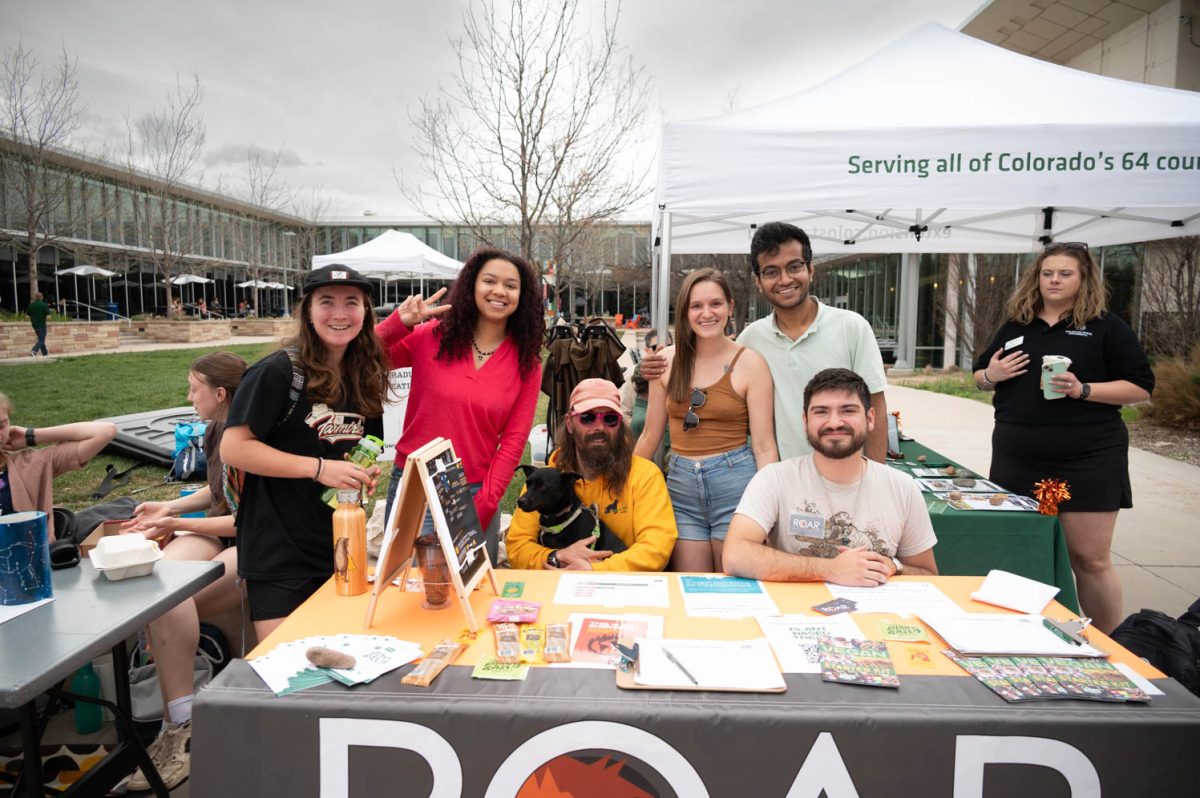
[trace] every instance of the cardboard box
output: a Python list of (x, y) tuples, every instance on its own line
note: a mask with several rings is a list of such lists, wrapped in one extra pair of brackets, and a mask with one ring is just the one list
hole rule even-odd
[(80, 545), (81, 557), (89, 557), (90, 553), (96, 546), (101, 538), (110, 535), (115, 535), (120, 534), (121, 526), (126, 523), (128, 519), (122, 520), (114, 520), (104, 521), (89, 534)]

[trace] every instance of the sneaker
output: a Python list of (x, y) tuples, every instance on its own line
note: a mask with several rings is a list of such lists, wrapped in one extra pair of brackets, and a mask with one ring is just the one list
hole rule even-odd
[[(190, 752), (191, 720), (179, 724), (169, 724), (147, 748), (148, 753), (167, 789), (171, 790), (187, 779), (190, 773)], [(151, 789), (149, 783), (140, 767), (127, 780), (125, 785), (129, 790), (142, 791)]]

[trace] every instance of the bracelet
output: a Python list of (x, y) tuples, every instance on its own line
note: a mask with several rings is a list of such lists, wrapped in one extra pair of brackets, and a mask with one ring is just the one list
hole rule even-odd
[(36, 446), (36, 442), (35, 431), (33, 427), (26, 427), (25, 432), (25, 439), (27, 447), (32, 447)]
[(320, 477), (323, 470), (324, 460), (322, 457), (317, 457), (318, 463), (315, 475), (314, 474), (313, 480), (315, 481), (319, 480)]
[(984, 382), (990, 385), (996, 385), (995, 381), (991, 380), (985, 368), (983, 371), (982, 377)]

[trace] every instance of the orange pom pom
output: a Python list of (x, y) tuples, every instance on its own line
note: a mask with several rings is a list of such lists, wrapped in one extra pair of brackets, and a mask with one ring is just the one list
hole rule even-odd
[(1047, 515), (1057, 515), (1059, 503), (1071, 499), (1071, 494), (1069, 490), (1069, 485), (1065, 480), (1057, 479), (1044, 479), (1034, 484), (1034, 497), (1039, 501), (1039, 513)]

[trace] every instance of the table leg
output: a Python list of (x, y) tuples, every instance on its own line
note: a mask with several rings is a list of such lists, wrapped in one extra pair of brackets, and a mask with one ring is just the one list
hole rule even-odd
[(39, 797), (44, 795), (42, 765), (40, 751), (40, 741), (41, 733), (40, 724), (34, 701), (29, 701), (18, 710), (20, 721), (24, 760), (23, 765), (13, 789), (13, 796)]
[(125, 641), (121, 640), (113, 646), (112, 652), (115, 689), (118, 709), (117, 716), (117, 727), (119, 739), (122, 745), (132, 748), (137, 762), (146, 778), (154, 794), (160, 798), (169, 798), (169, 793), (157, 770), (133, 728), (131, 695), (128, 674), (129, 658)]

